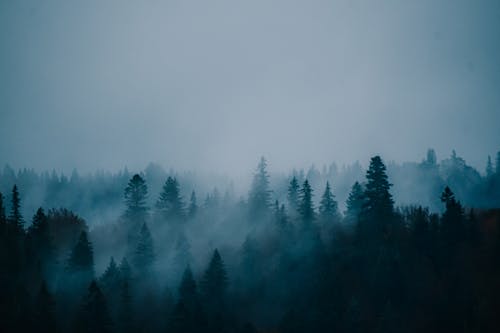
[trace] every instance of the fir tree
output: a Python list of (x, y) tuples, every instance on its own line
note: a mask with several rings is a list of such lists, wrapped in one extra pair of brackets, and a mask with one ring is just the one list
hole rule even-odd
[(326, 184), (325, 190), (320, 201), (319, 212), (320, 219), (325, 222), (329, 222), (329, 223), (333, 222), (338, 221), (340, 217), (338, 211), (338, 206), (334, 196), (331, 191), (330, 186), (328, 181)]
[(249, 207), (251, 215), (255, 217), (265, 212), (270, 208), (271, 204), (271, 191), (269, 188), (269, 176), (267, 172), (267, 163), (264, 157), (262, 157), (257, 167), (257, 170), (254, 176), (252, 183), (251, 189), (249, 193)]
[(359, 182), (355, 182), (352, 187), (347, 199), (346, 203), (346, 207), (345, 216), (346, 220), (350, 222), (357, 222), (360, 213), (364, 202), (364, 194), (363, 189)]
[(389, 191), (392, 184), (389, 183), (386, 171), (386, 167), (379, 156), (376, 156), (371, 159), (369, 168), (366, 174), (367, 182), (364, 194), (366, 200), (363, 206), (363, 211), (375, 219), (389, 219), (393, 213), (394, 208), (393, 207), (394, 202)]
[(223, 308), (226, 289), (227, 289), (228, 281), (227, 275), (224, 263), (217, 249), (214, 252), (208, 267), (203, 276), (201, 283), (202, 294), (204, 298), (207, 309), (220, 310)]
[(95, 333), (107, 333), (112, 332), (112, 324), (105, 298), (103, 294), (95, 281), (92, 281), (88, 289), (88, 293), (83, 302), (77, 316), (74, 328), (74, 332), (81, 333), (86, 333), (90, 332)]
[(176, 179), (169, 176), (163, 187), (156, 205), (157, 210), (161, 213), (164, 218), (169, 219), (174, 219), (179, 220), (184, 217), (184, 204), (180, 195), (179, 185)]
[(188, 265), (183, 274), (181, 282), (179, 288), (179, 300), (187, 307), (190, 312), (194, 313), (198, 304), (198, 295), (196, 283), (193, 277), (192, 271)]
[(116, 290), (120, 287), (120, 283), (121, 279), (120, 272), (113, 257), (111, 257), (108, 266), (103, 274), (99, 280), (100, 284), (102, 288), (105, 293), (109, 294)]
[(461, 241), (462, 241), (465, 235), (464, 214), (463, 208), (460, 202), (456, 200), (454, 194), (447, 185), (441, 196), (441, 200), (445, 205), (446, 209), (442, 216), (441, 223), (441, 230), (444, 241), (451, 246), (456, 244)]
[(0, 228), (0, 233), (3, 232), (7, 221), (6, 218), (5, 208), (4, 203), (4, 198), (1, 192), (0, 193)]
[(14, 185), (12, 190), (11, 207), (11, 212), (9, 216), (9, 221), (13, 227), (17, 232), (23, 232), (24, 230), (24, 220), (21, 213), (20, 208), (20, 196), (18, 190), (17, 185)]
[(486, 168), (486, 177), (490, 178), (494, 173), (493, 167), (491, 159), (492, 158), (488, 155), (487, 163)]
[(291, 212), (296, 213), (298, 210), (299, 204), (300, 186), (298, 181), (296, 177), (294, 175), (293, 177), (289, 184), (287, 191), (287, 198), (288, 202)]
[(188, 208), (188, 217), (192, 219), (193, 218), (196, 216), (198, 208), (196, 196), (194, 189), (191, 194), (189, 207)]
[(73, 275), (72, 282), (76, 283), (77, 288), (87, 284), (94, 278), (94, 262), (92, 245), (88, 239), (86, 231), (82, 231), (78, 240), (72, 251), (68, 260), (67, 266), (67, 270)]
[(130, 220), (135, 222), (139, 224), (145, 222), (146, 220), (148, 208), (146, 204), (146, 201), (148, 193), (148, 189), (145, 181), (139, 174), (135, 174), (129, 181), (124, 193), (126, 206), (127, 207), (125, 215)]
[(302, 220), (305, 224), (309, 224), (310, 222), (314, 221), (315, 217), (314, 206), (312, 199), (313, 195), (313, 191), (307, 179), (304, 182), (302, 187), (300, 191), (300, 195), (299, 212)]
[(120, 299), (118, 311), (118, 320), (116, 325), (119, 330), (119, 332), (128, 333), (136, 332), (134, 323), (133, 314), (132, 299), (130, 291), (130, 287), (127, 279), (121, 286), (120, 291)]
[(149, 272), (152, 268), (155, 258), (153, 241), (148, 227), (146, 223), (144, 223), (141, 229), (140, 234), (138, 239), (138, 243), (134, 254), (134, 258), (133, 262), (137, 270), (144, 273)]
[(118, 269), (122, 284), (126, 282), (128, 283), (130, 281), (131, 277), (131, 268), (126, 257), (123, 257), (119, 265)]
[(31, 261), (41, 264), (41, 268), (46, 275), (50, 269), (50, 264), (55, 254), (53, 242), (50, 232), (48, 218), (41, 206), (34, 215), (32, 223), (27, 232), (27, 247), (31, 249)]

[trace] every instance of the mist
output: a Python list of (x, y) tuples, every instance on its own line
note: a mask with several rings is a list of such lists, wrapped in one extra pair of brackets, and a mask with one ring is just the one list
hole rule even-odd
[(248, 167), (263, 155), (272, 161), (271, 168), (278, 171), (327, 165), (335, 160), (339, 165), (368, 160), (375, 151), (389, 161), (418, 161), (427, 148), (433, 147), (439, 156), (447, 156), (454, 148), (474, 167), (484, 169), (486, 155), (495, 153), (499, 144), (498, 125), (500, 118), (500, 44), (498, 40), (500, 5), (495, 1), (288, 1), (256, 1), (235, 3), (231, 1), (97, 1), (73, 2), (48, 0), (44, 1), (3, 1), (0, 5), (0, 138), (1, 164), (70, 173), (74, 167), (86, 172), (98, 170), (144, 169), (149, 162), (157, 162), (167, 168), (210, 172), (249, 177)]

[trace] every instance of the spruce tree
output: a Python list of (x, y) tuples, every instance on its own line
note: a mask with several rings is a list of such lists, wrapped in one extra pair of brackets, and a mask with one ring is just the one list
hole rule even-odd
[(126, 211), (125, 216), (130, 220), (140, 225), (142, 223), (146, 221), (148, 208), (146, 202), (147, 197), (148, 193), (148, 189), (145, 181), (139, 174), (135, 174), (129, 181), (124, 193), (125, 200), (126, 206)]
[(293, 177), (289, 184), (287, 191), (287, 199), (289, 207), (291, 212), (296, 213), (298, 210), (299, 204), (300, 186), (298, 181), (296, 177), (294, 175)]
[(189, 207), (188, 208), (188, 217), (192, 219), (193, 218), (196, 216), (198, 208), (196, 196), (194, 189), (191, 194)]
[(34, 306), (33, 320), (33, 324), (37, 332), (42, 333), (55, 333), (59, 332), (59, 328), (57, 324), (55, 310), (55, 302), (52, 296), (49, 292), (45, 281), (43, 281), (39, 290)]
[(88, 289), (88, 292), (77, 315), (74, 328), (74, 332), (80, 333), (86, 333), (90, 332), (95, 333), (108, 333), (112, 332), (112, 323), (105, 298), (103, 294), (95, 281), (92, 281)]
[(111, 257), (108, 266), (103, 274), (100, 278), (99, 281), (102, 288), (105, 293), (110, 294), (119, 289), (121, 280), (120, 271), (113, 257)]
[(12, 190), (11, 207), (11, 212), (9, 216), (9, 221), (10, 223), (17, 232), (23, 232), (24, 230), (24, 220), (20, 210), (20, 196), (18, 190), (17, 185), (14, 185)]
[(187, 307), (190, 312), (194, 313), (198, 304), (198, 297), (197, 286), (195, 281), (191, 270), (189, 266), (185, 270), (183, 274), (181, 282), (179, 288), (179, 300)]
[(257, 169), (253, 179), (251, 188), (249, 194), (249, 200), (248, 200), (250, 212), (251, 216), (257, 217), (261, 215), (266, 212), (271, 206), (271, 191), (269, 188), (269, 176), (267, 170), (267, 163), (264, 157), (262, 157), (257, 167)]
[(184, 204), (180, 195), (180, 191), (178, 182), (176, 178), (168, 177), (168, 178), (163, 186), (162, 191), (156, 205), (157, 210), (160, 212), (163, 218), (170, 219), (181, 220), (184, 216)]
[(319, 211), (319, 216), (321, 221), (329, 223), (335, 222), (339, 220), (340, 218), (338, 210), (338, 205), (333, 194), (332, 194), (329, 182), (327, 182), (326, 185), (325, 190), (323, 194), (320, 202)]
[(357, 222), (360, 213), (364, 202), (364, 192), (362, 187), (359, 182), (355, 182), (352, 187), (347, 199), (346, 204), (345, 218), (349, 222)]
[(441, 221), (441, 231), (444, 242), (451, 246), (455, 245), (463, 240), (465, 236), (465, 224), (464, 211), (462, 206), (460, 202), (456, 200), (454, 194), (450, 188), (446, 186), (441, 196), (441, 200), (445, 205), (445, 211), (442, 216)]
[(82, 231), (78, 240), (71, 253), (67, 263), (67, 271), (71, 274), (70, 281), (73, 284), (76, 291), (89, 283), (94, 277), (94, 262), (92, 245), (88, 239), (86, 231)]
[(27, 247), (31, 249), (31, 261), (42, 265), (41, 269), (46, 273), (49, 273), (51, 262), (53, 261), (55, 252), (52, 238), (50, 232), (48, 218), (41, 206), (34, 215), (32, 223), (27, 232)]
[(118, 311), (118, 316), (117, 327), (119, 332), (128, 333), (136, 332), (134, 322), (133, 314), (132, 299), (128, 280), (121, 285), (120, 292), (120, 299)]
[(127, 282), (129, 282), (131, 278), (131, 268), (128, 261), (126, 257), (123, 257), (120, 263), (118, 268), (120, 277), (122, 283)]
[(6, 218), (5, 208), (4, 203), (4, 198), (1, 192), (0, 193), (0, 228), (0, 233), (3, 232), (7, 221)]
[(228, 283), (227, 275), (224, 263), (217, 249), (216, 248), (201, 281), (201, 288), (203, 297), (208, 310), (209, 309), (221, 311), (224, 306), (225, 295)]
[(489, 178), (494, 174), (493, 166), (492, 163), (491, 158), (488, 154), (486, 169), (486, 177)]
[(148, 227), (145, 222), (142, 227), (139, 235), (138, 242), (134, 255), (133, 262), (135, 267), (139, 272), (143, 273), (147, 273), (151, 271), (155, 258), (153, 241)]
[(300, 192), (299, 212), (303, 223), (308, 224), (312, 222), (315, 218), (314, 205), (312, 199), (313, 195), (313, 191), (307, 179), (303, 183), (302, 189), (301, 187)]

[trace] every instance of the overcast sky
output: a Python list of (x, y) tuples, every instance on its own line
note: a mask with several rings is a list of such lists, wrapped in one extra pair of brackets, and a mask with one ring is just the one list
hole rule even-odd
[(100, 169), (143, 168), (152, 160), (167, 167), (235, 173), (253, 170), (260, 155), (265, 155), (275, 171), (336, 161), (340, 164), (359, 160), (365, 165), (371, 155), (380, 154), (387, 160), (422, 160), (428, 147), (435, 147), (439, 159), (449, 155), (452, 149), (483, 171), (487, 155), (500, 150), (500, 1), (456, 0), (381, 1), (271, 0), (169, 0), (116, 1), (100, 0), (0, 0), (0, 164), (41, 169), (71, 170), (75, 167), (85, 171)]

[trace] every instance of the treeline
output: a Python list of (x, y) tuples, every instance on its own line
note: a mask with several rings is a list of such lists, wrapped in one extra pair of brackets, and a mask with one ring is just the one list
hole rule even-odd
[[(37, 210), (28, 226), (22, 214), (21, 196), (16, 185), (12, 188), (8, 210), (5, 197), (0, 194), (0, 314), (0, 327), (7, 332), (386, 332), (448, 332), (497, 332), (500, 322), (497, 313), (500, 303), (500, 209), (473, 209), (471, 204), (464, 206), (452, 190), (454, 184), (474, 183), (474, 177), (461, 180), (460, 175), (476, 173), (455, 155), (438, 165), (432, 152), (418, 167), (427, 175), (449, 168), (459, 173), (450, 172), (449, 181), (431, 195), (440, 199), (442, 214), (434, 213), (422, 206), (396, 206), (386, 166), (378, 155), (372, 158), (363, 181), (351, 183), (344, 210), (340, 209), (333, 183), (326, 181), (322, 191), (316, 196), (310, 178), (299, 173), (289, 176), (284, 189), (272, 191), (273, 185), (263, 158), (258, 165), (247, 198), (238, 199), (214, 190), (199, 201), (194, 190), (185, 199), (178, 178), (167, 175), (158, 195), (152, 198), (146, 177), (140, 174), (130, 175), (121, 189), (122, 212), (116, 220), (89, 227), (81, 217), (66, 209)], [(495, 171), (490, 160), (485, 177), (479, 176), (481, 197), (494, 207), (500, 187), (500, 166), (498, 160)], [(107, 204), (106, 197), (98, 205)]]

